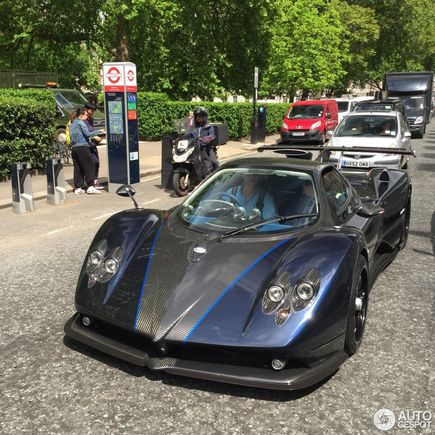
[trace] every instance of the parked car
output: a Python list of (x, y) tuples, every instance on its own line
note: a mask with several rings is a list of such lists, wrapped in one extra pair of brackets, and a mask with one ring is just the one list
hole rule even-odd
[[(70, 119), (72, 112), (85, 105), (88, 101), (84, 95), (77, 90), (71, 89), (63, 89), (55, 87), (48, 87), (47, 89), (53, 92), (57, 105), (56, 129), (55, 134), (55, 141), (63, 143), (65, 140), (66, 125)], [(101, 111), (97, 110), (93, 114), (94, 128), (100, 130), (105, 130), (105, 116)]]
[(331, 132), (331, 137), (328, 146), (335, 147), (350, 147), (367, 148), (367, 153), (354, 153), (347, 151), (341, 156), (339, 152), (335, 152), (331, 153), (330, 161), (336, 162), (341, 157), (341, 166), (346, 167), (370, 168), (377, 167), (382, 167), (399, 169), (407, 167), (408, 161), (408, 157), (398, 154), (378, 154), (370, 152), (370, 148), (397, 148), (411, 150), (411, 144), (410, 142), (411, 134), (405, 121), (401, 113), (397, 111), (373, 112), (362, 112), (357, 111), (350, 114), (342, 121), (334, 132)]
[(324, 144), (326, 140), (326, 132), (335, 128), (338, 123), (338, 109), (337, 102), (332, 99), (326, 99), (324, 100), (310, 100), (300, 101), (293, 103), (284, 117), (280, 132), (281, 141), (285, 143), (293, 141), (297, 141), (312, 142)]
[[(404, 171), (377, 169), (363, 173), (352, 173), (349, 178), (330, 164), (274, 156), (233, 160), (223, 165), (192, 192), (183, 203), (167, 211), (136, 208), (115, 214), (106, 221), (96, 235), (85, 257), (78, 281), (75, 298), (76, 312), (64, 327), (66, 335), (89, 346), (134, 364), (183, 376), (258, 387), (288, 390), (305, 388), (329, 376), (350, 356), (356, 352), (362, 342), (368, 311), (369, 292), (377, 276), (406, 244), (411, 210), (411, 186), (408, 174)], [(251, 182), (256, 179), (257, 197), (250, 206), (236, 198), (242, 183)], [(117, 190), (121, 196), (132, 196), (135, 190), (126, 184)], [(264, 219), (262, 214), (267, 205), (276, 212)]]
[(338, 109), (338, 120), (339, 122), (352, 111), (357, 103), (365, 101), (373, 100), (374, 97), (366, 96), (361, 96), (363, 97), (343, 98), (336, 98)]

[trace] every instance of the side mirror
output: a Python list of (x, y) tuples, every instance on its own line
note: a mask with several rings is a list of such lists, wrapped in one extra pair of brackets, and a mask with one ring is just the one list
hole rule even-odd
[(332, 117), (331, 113), (326, 113), (326, 118), (330, 119)]
[(370, 203), (362, 203), (362, 204), (358, 211), (357, 212), (358, 215), (362, 217), (372, 217), (384, 214), (384, 210), (381, 206)]
[(411, 138), (412, 136), (411, 132), (409, 131), (405, 131), (404, 136), (406, 138)]
[(136, 201), (133, 197), (134, 196), (136, 192), (133, 187), (127, 184), (125, 184), (121, 186), (116, 190), (116, 194), (123, 197), (130, 197), (133, 202), (136, 209), (140, 208), (139, 207)]

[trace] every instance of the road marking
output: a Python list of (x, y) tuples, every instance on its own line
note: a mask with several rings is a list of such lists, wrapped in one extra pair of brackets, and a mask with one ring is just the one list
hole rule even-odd
[(71, 226), (67, 227), (55, 230), (52, 231), (47, 233), (47, 235), (51, 235), (65, 230), (74, 228), (74, 226)]
[(156, 198), (158, 199), (154, 199), (143, 203), (143, 205), (147, 205), (152, 203), (160, 201), (160, 198)]
[(146, 182), (154, 180), (161, 178), (161, 175), (157, 175), (157, 176), (150, 178), (145, 178), (142, 180), (140, 181), (142, 182)]
[(103, 218), (108, 217), (116, 213), (118, 213), (118, 211), (112, 211), (114, 212), (107, 213), (103, 215), (101, 215), (97, 217), (92, 218), (91, 220), (98, 220)]

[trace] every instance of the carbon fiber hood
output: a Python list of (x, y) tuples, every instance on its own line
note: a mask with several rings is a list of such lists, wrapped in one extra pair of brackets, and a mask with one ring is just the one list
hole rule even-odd
[[(242, 243), (240, 238), (230, 238), (220, 242), (212, 237), (184, 229), (177, 225), (168, 225), (160, 211), (144, 216), (139, 213), (115, 217), (99, 231), (89, 251), (104, 236), (110, 245), (122, 245), (125, 253), (121, 267), (109, 283), (88, 287), (88, 278), (84, 264), (79, 281), (76, 296), (77, 309), (157, 341), (166, 340), (179, 342), (190, 339), (197, 329), (206, 330), (211, 342), (237, 342), (248, 326), (253, 311), (262, 295), (263, 285), (283, 254), (293, 242), (289, 239), (267, 240), (263, 237), (246, 239)], [(213, 317), (214, 308), (219, 304), (220, 309), (225, 308), (225, 316)], [(119, 227), (130, 228), (120, 234)]]

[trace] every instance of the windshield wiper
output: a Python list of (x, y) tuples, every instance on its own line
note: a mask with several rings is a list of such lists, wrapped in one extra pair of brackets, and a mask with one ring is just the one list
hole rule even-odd
[(302, 218), (307, 218), (316, 217), (319, 215), (316, 213), (309, 213), (307, 214), (301, 214), (282, 216), (276, 216), (276, 217), (254, 223), (248, 224), (233, 230), (228, 231), (224, 233), (219, 236), (218, 241), (222, 241), (225, 238), (241, 233), (241, 232), (250, 230), (267, 224)]

